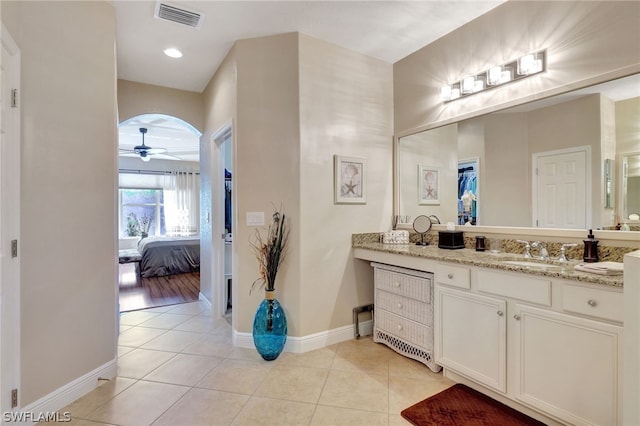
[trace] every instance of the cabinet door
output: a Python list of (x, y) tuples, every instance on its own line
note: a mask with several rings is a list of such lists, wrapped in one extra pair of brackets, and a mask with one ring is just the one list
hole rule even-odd
[(435, 286), (435, 351), (436, 361), (443, 366), (500, 392), (506, 392), (506, 301), (473, 294), (464, 291)]
[(622, 328), (614, 325), (516, 304), (514, 318), (517, 338), (513, 349), (518, 365), (519, 375), (517, 379), (516, 398), (572, 424), (618, 425), (619, 419), (621, 340)]

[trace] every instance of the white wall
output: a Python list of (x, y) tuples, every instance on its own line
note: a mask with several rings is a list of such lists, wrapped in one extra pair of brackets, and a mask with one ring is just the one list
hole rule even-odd
[(117, 172), (115, 20), (113, 8), (107, 2), (39, 2), (3, 1), (1, 5), (3, 22), (21, 49), (22, 59), (21, 82), (22, 145), (21, 176), (21, 340), (20, 407), (25, 406), (116, 358), (116, 290), (117, 286), (116, 237), (116, 192)]

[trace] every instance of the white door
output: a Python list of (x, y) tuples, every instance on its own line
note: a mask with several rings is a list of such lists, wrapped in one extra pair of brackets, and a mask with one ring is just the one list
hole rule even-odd
[(588, 209), (587, 204), (588, 199), (587, 185), (587, 151), (583, 149), (573, 151), (553, 152), (536, 154), (534, 158), (534, 173), (536, 173), (534, 180), (534, 226), (546, 228), (561, 228), (586, 229)]
[(19, 49), (3, 25), (1, 38), (2, 49), (0, 65), (1, 82), (0, 103), (1, 107), (0, 130), (0, 411), (5, 413), (14, 409), (11, 396), (12, 389), (18, 389), (19, 373), (19, 265), (19, 210), (20, 200), (19, 193), (20, 171), (20, 138), (19, 133), (20, 117), (19, 100), (17, 96), (19, 92), (20, 54)]

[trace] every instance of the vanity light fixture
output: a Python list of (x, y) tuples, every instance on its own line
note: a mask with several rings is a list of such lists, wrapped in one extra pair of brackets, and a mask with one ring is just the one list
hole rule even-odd
[(520, 80), (529, 76), (537, 74), (546, 70), (546, 50), (531, 53), (509, 62), (502, 65), (492, 67), (475, 75), (466, 76), (459, 81), (442, 87), (440, 94), (441, 101), (448, 102), (460, 98), (511, 82)]

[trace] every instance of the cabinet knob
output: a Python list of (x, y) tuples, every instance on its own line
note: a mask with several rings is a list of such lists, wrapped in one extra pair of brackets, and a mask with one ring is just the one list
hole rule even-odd
[(398, 331), (401, 331), (402, 329), (402, 325), (398, 325), (397, 327)]
[(503, 311), (497, 311), (497, 315), (501, 317), (503, 316)]
[(401, 286), (400, 285), (400, 283), (401, 282), (398, 281), (394, 282), (394, 286), (397, 287)]
[(520, 318), (520, 315), (516, 314), (512, 317), (516, 320), (520, 320), (521, 316)]
[(402, 309), (402, 303), (398, 303), (397, 305), (398, 309)]
[(594, 307), (598, 304), (597, 303), (595, 300), (591, 299), (587, 301), (587, 304), (592, 307)]
[(454, 274), (452, 273), (450, 273), (446, 276), (450, 279), (453, 279), (454, 278)]

